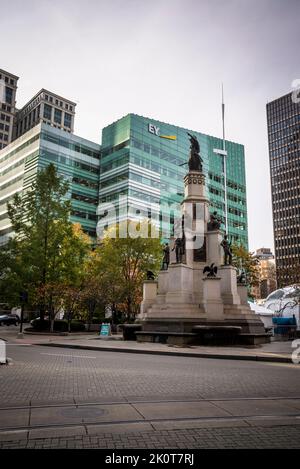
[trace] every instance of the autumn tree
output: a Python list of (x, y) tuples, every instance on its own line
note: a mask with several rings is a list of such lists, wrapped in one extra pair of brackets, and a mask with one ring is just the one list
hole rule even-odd
[[(95, 277), (99, 279), (99, 283), (102, 285), (103, 299), (105, 303), (111, 306), (112, 311), (118, 309), (123, 311), (127, 321), (132, 321), (139, 310), (139, 306), (142, 299), (142, 284), (148, 270), (157, 272), (161, 262), (161, 244), (158, 237), (153, 237), (153, 233), (157, 236), (152, 225), (147, 220), (142, 222), (137, 222), (125, 221), (109, 229), (104, 237), (100, 246), (96, 249), (94, 269)], [(132, 225), (129, 223), (136, 223), (135, 230), (131, 231)]]
[(248, 252), (242, 244), (232, 244), (233, 260), (233, 265), (239, 270), (244, 270), (249, 286), (251, 287), (255, 286), (259, 284), (259, 277), (258, 260), (255, 256), (254, 253)]
[(8, 204), (8, 212), (15, 235), (6, 245), (0, 248), (0, 257), (4, 262), (0, 275), (0, 294), (7, 295), (18, 304), (17, 297), (22, 290), (30, 291), (29, 297), (32, 304), (37, 304), (39, 308), (42, 322), (47, 308), (52, 322), (52, 329), (56, 312), (62, 307), (61, 300), (61, 295), (57, 295), (62, 286), (78, 286), (82, 280), (81, 276), (84, 259), (90, 248), (89, 238), (82, 231), (80, 226), (72, 224), (69, 218), (70, 208), (70, 202), (65, 199), (69, 186), (63, 177), (59, 176), (54, 165), (50, 164), (48, 167), (38, 172), (36, 179), (31, 188), (22, 195), (16, 194), (13, 199), (12, 203)]

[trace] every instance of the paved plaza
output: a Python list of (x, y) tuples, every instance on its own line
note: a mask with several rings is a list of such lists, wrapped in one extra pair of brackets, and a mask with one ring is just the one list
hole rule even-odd
[[(8, 340), (7, 351), (12, 361), (10, 366), (0, 366), (0, 448), (215, 448), (300, 448), (300, 366), (291, 363), (259, 362), (247, 360), (210, 359), (193, 356), (175, 356), (74, 349), (33, 345), (25, 341)], [(12, 332), (8, 332), (7, 339), (12, 338)]]

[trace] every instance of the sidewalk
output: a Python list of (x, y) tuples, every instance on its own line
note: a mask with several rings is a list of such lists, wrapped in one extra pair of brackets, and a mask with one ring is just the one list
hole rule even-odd
[(114, 335), (106, 339), (100, 338), (96, 333), (86, 334), (70, 334), (66, 336), (39, 334), (28, 334), (24, 333), (24, 339), (17, 338), (17, 334), (8, 334), (6, 338), (0, 329), (0, 336), (6, 339), (8, 342), (22, 345), (39, 345), (55, 347), (116, 352), (149, 354), (164, 355), (185, 356), (207, 358), (245, 360), (262, 361), (288, 363), (292, 362), (291, 355), (294, 349), (292, 347), (292, 341), (276, 341), (253, 348), (241, 347), (195, 346), (188, 346), (182, 347), (156, 343), (140, 343), (133, 341), (124, 341), (122, 335)]

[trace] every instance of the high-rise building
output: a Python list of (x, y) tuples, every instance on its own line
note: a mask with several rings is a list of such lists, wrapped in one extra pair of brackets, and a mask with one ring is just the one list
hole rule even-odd
[(289, 93), (267, 104), (267, 116), (269, 151), (271, 183), (273, 215), (273, 222), (277, 279), (278, 287), (283, 287), (287, 285), (300, 282), (300, 104), (293, 99), (293, 94)]
[(92, 237), (96, 237), (96, 212), (98, 200), (98, 189), (100, 158), (100, 145), (43, 123), (40, 123), (15, 140), (0, 152), (0, 244), (5, 243), (12, 234), (12, 229), (7, 210), (7, 203), (12, 200), (14, 194), (26, 191), (32, 184), (35, 179), (37, 171), (52, 163), (56, 166), (59, 174), (69, 181), (70, 185), (66, 197), (71, 200), (71, 221), (80, 223), (84, 231)]
[[(129, 114), (104, 128), (102, 134), (101, 166), (99, 192), (99, 231), (114, 221), (109, 218), (109, 211), (113, 204), (116, 208), (117, 219), (141, 217), (154, 218), (160, 228), (167, 232), (168, 216), (164, 216), (171, 205), (174, 209), (174, 217), (180, 212), (180, 204), (184, 196), (183, 176), (188, 172), (187, 161), (190, 144), (187, 132), (195, 135), (200, 143), (204, 171), (206, 178), (207, 194), (209, 198), (212, 211), (216, 211), (223, 222), (222, 226), (224, 230), (225, 212), (225, 202), (223, 157), (213, 151), (222, 148), (222, 140), (205, 134), (133, 114)], [(227, 169), (228, 233), (231, 240), (241, 243), (247, 248), (248, 247), (246, 189), (244, 148), (241, 144), (225, 141), (228, 154), (226, 163)]]
[(17, 111), (16, 116), (15, 133), (14, 138), (17, 138), (25, 133), (30, 129), (36, 126), (38, 123), (43, 122), (55, 128), (63, 129), (65, 132), (73, 133), (74, 129), (74, 120), (76, 103), (73, 102), (44, 89), (42, 89), (21, 109)]
[[(151, 218), (162, 231), (171, 235), (176, 216), (180, 214), (180, 204), (184, 196), (183, 177), (187, 170), (187, 159), (190, 144), (186, 129), (133, 114), (128, 115), (104, 128), (102, 132), (102, 151), (100, 145), (73, 135), (75, 110), (75, 103), (44, 89), (35, 95), (22, 109), (16, 110), (15, 103), (18, 77), (1, 71), (5, 101), (1, 103), (4, 111), (3, 119), (7, 121), (9, 128), (4, 127), (6, 148), (0, 149), (0, 243), (4, 243), (13, 232), (7, 213), (7, 204), (15, 193), (26, 191), (34, 180), (38, 170), (53, 161), (57, 168), (71, 183), (69, 194), (72, 204), (71, 220), (82, 223), (83, 230), (94, 237), (97, 223), (96, 208), (99, 216), (98, 227), (106, 226), (111, 220), (106, 215), (106, 209), (123, 197), (117, 209), (118, 220), (124, 218)], [(247, 248), (248, 242), (244, 146), (227, 140), (227, 196), (228, 234), (232, 241), (240, 242)], [(224, 158), (213, 150), (222, 149), (222, 140), (199, 132), (189, 131), (195, 135), (200, 143), (208, 195), (212, 211), (217, 211), (224, 230), (225, 215)]]
[(277, 287), (276, 280), (276, 273), (275, 260), (270, 248), (261, 248), (256, 251), (255, 257), (258, 263), (257, 265), (259, 278), (259, 284), (252, 288), (252, 293), (255, 299), (265, 299), (271, 292), (275, 291)]
[(5, 147), (11, 142), (13, 138), (13, 134), (14, 122), (16, 110), (16, 96), (18, 77), (10, 73), (0, 69), (0, 150)]

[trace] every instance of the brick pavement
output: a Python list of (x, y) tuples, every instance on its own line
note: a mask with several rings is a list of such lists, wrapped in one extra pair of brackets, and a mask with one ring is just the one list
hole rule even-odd
[[(0, 407), (47, 405), (63, 403), (70, 404), (114, 402), (128, 404), (134, 401), (134, 405), (138, 412), (147, 410), (142, 401), (151, 400), (155, 407), (155, 401), (165, 403), (178, 399), (183, 401), (211, 399), (217, 407), (216, 399), (231, 399), (233, 403), (222, 403), (232, 414), (238, 399), (289, 398), (299, 398), (300, 380), (300, 365), (229, 360), (206, 359), (195, 357), (181, 357), (63, 349), (34, 346), (9, 345), (8, 349), (13, 361), (12, 366), (0, 366)], [(59, 447), (155, 448), (264, 447), (300, 447), (299, 426), (289, 422), (285, 423), (271, 422), (269, 426), (258, 419), (255, 423), (235, 426), (231, 421), (225, 427), (218, 421), (218, 427), (212, 428), (208, 423), (206, 428), (193, 428), (191, 421), (186, 429), (183, 424), (178, 428), (166, 423), (157, 424), (149, 421), (142, 424), (153, 427), (151, 431), (141, 430), (134, 432), (101, 431), (101, 435), (97, 434), (98, 428), (93, 429), (93, 434), (76, 433), (75, 427), (56, 438), (49, 437), (37, 438), (33, 432), (28, 441), (17, 434), (10, 438), (2, 434), (1, 448), (18, 447), (54, 448)], [(279, 402), (275, 412), (287, 412), (284, 408), (288, 402)], [(21, 418), (22, 410), (15, 409), (15, 418)], [(248, 405), (248, 415), (254, 414)], [(259, 415), (258, 406), (254, 413)], [(30, 431), (38, 433), (38, 429)]]
[(13, 366), (1, 367), (0, 394), (0, 404), (8, 405), (19, 404), (33, 404), (53, 402), (91, 402), (107, 398), (121, 399), (144, 398), (193, 398), (262, 397), (299, 396), (300, 365), (256, 362), (177, 357), (131, 354), (95, 351), (61, 349), (35, 346), (19, 346), (13, 345), (8, 348), (8, 353), (13, 359)]
[(293, 426), (277, 426), (269, 428), (264, 427), (212, 428), (167, 430), (147, 432), (120, 434), (110, 433), (103, 433), (100, 435), (81, 435), (57, 438), (43, 438), (31, 440), (22, 440), (0, 441), (0, 449), (25, 448), (43, 449), (50, 448), (66, 448), (70, 449), (79, 448), (130, 449), (136, 448), (161, 449), (174, 449), (178, 448), (187, 449), (230, 448), (236, 449), (239, 448), (300, 448), (300, 425)]

